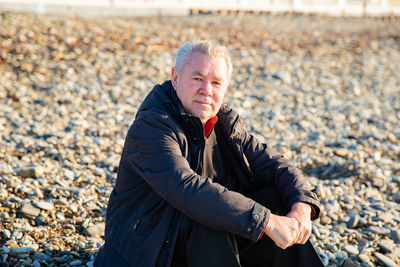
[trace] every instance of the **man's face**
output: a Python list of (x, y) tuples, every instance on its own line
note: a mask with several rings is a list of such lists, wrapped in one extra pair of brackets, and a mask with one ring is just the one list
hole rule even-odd
[(227, 65), (225, 59), (221, 57), (212, 58), (202, 53), (194, 53), (190, 58), (189, 62), (184, 65), (180, 75), (179, 76), (175, 68), (172, 68), (172, 83), (178, 97), (182, 103), (185, 110), (188, 114), (199, 118), (204, 125), (207, 121), (207, 120), (216, 115), (220, 108), (229, 83)]

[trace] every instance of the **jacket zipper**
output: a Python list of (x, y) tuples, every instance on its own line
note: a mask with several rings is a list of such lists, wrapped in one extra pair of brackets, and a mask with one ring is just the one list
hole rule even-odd
[(136, 230), (145, 217), (152, 213), (153, 210), (157, 207), (158, 203), (158, 202), (156, 203), (147, 210), (140, 216), (137, 219), (134, 224), (132, 228), (133, 228), (133, 231), (137, 231)]
[[(183, 216), (180, 212), (179, 215), (178, 219), (173, 235), (169, 254), (167, 262), (166, 267), (170, 267), (171, 265), (174, 251), (179, 232), (180, 227), (182, 222)], [(200, 143), (200, 151), (199, 151), (197, 160), (196, 169), (197, 172), (202, 172), (202, 164), (203, 160), (205, 143), (204, 138), (197, 141)], [(204, 132), (203, 128), (202, 127), (202, 132)]]
[(133, 224), (133, 229), (135, 232), (138, 226), (141, 221), (142, 217), (139, 217), (136, 221), (134, 225)]

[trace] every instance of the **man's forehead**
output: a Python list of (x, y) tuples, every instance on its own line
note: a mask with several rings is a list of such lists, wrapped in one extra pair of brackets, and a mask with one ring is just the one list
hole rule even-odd
[(228, 67), (227, 65), (224, 57), (211, 57), (207, 55), (199, 54), (197, 57), (194, 53), (191, 57), (187, 64), (184, 65), (184, 68), (188, 66), (190, 67), (190, 72), (193, 73), (198, 72), (204, 74), (205, 71), (213, 70), (220, 71), (227, 71)]
[(210, 73), (209, 73), (198, 71), (194, 71), (190, 74), (193, 76), (209, 76), (207, 75), (211, 74), (213, 79), (217, 80), (221, 80), (221, 81), (226, 79), (225, 72), (219, 73), (214, 73), (216, 72)]

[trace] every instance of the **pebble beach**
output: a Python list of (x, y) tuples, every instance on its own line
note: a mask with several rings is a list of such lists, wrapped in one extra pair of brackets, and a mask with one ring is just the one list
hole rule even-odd
[(142, 100), (154, 85), (168, 79), (176, 49), (187, 40), (207, 38), (228, 46), (232, 55), (233, 73), (226, 102), (237, 110), (245, 120), (248, 128), (256, 137), (294, 161), (308, 179), (311, 187), (322, 201), (321, 217), (313, 223), (311, 241), (326, 266), (340, 266), (346, 259), (361, 266), (400, 266), (400, 25), (399, 19), (367, 18), (333, 18), (321, 16), (257, 14), (220, 15), (216, 14), (195, 15), (184, 17), (96, 17), (2, 12), (0, 16), (0, 266), (92, 266), (98, 249), (102, 245), (107, 202), (113, 186), (126, 133)]

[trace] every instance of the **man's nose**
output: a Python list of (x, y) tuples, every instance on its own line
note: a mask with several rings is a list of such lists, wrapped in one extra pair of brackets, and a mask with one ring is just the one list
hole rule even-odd
[(203, 81), (203, 82), (200, 89), (200, 93), (204, 94), (205, 95), (212, 95), (212, 89), (213, 91), (212, 85), (210, 81)]

